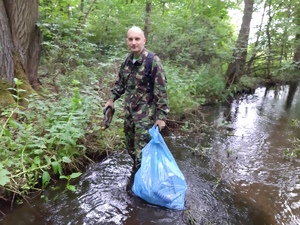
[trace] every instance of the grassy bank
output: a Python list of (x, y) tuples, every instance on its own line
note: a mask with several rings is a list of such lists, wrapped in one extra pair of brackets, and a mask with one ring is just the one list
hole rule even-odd
[[(103, 116), (102, 113), (102, 105), (103, 101), (99, 95), (98, 90), (98, 83), (92, 80), (89, 86), (81, 86), (79, 82), (74, 80), (64, 92), (64, 94), (59, 94), (51, 93), (45, 88), (40, 96), (38, 94), (30, 96), (27, 108), (22, 107), (17, 100), (15, 105), (2, 111), (1, 117), (0, 142), (0, 199), (7, 201), (15, 200), (20, 202), (27, 198), (31, 193), (41, 191), (50, 183), (58, 179), (64, 179), (68, 180), (66, 188), (74, 192), (75, 188), (71, 183), (71, 180), (79, 176), (84, 165), (100, 158), (110, 150), (122, 148), (122, 130), (119, 129), (118, 120), (114, 120), (114, 125), (107, 131), (101, 130)], [(23, 91), (17, 88), (13, 90), (16, 94), (15, 98), (19, 100), (18, 93)]]

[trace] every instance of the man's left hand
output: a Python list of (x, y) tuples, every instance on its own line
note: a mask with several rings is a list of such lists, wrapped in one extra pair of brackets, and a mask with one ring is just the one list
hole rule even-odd
[(160, 131), (164, 128), (166, 124), (165, 125), (165, 121), (161, 120), (157, 120), (154, 125), (158, 125), (160, 130)]

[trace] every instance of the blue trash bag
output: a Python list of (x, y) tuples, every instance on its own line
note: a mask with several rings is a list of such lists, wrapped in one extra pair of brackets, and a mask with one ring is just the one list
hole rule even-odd
[(134, 182), (132, 189), (133, 193), (148, 202), (152, 204), (163, 206), (170, 209), (183, 210), (184, 208), (184, 202), (187, 186), (185, 179), (176, 162), (159, 131), (159, 128), (153, 126), (149, 131), (151, 138), (150, 142), (142, 149), (142, 157), (141, 166), (135, 175)]

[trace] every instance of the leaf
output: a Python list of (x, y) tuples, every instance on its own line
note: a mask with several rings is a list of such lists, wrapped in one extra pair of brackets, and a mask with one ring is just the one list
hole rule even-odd
[(69, 190), (75, 192), (76, 191), (76, 187), (73, 185), (69, 185), (68, 183), (67, 188)]
[(82, 173), (80, 172), (76, 172), (78, 173), (72, 173), (70, 176), (71, 180), (72, 179), (79, 177)]
[(40, 159), (39, 156), (36, 156), (34, 159), (34, 163), (37, 165), (41, 164), (40, 163)]
[(16, 127), (22, 130), (23, 128), (24, 130), (24, 126), (16, 121), (14, 120), (10, 120), (9, 122), (11, 126), (12, 127)]
[(10, 179), (7, 175), (11, 173), (7, 170), (2, 168), (2, 165), (0, 165), (0, 185), (3, 186), (7, 184), (8, 182), (9, 184)]
[(37, 166), (34, 162), (33, 164), (32, 162), (31, 167), (33, 170), (37, 169)]
[(59, 166), (61, 165), (57, 162), (51, 162), (51, 164), (53, 169), (54, 175), (55, 173), (56, 175), (59, 170)]
[(59, 166), (59, 171), (58, 169), (60, 176), (63, 175), (62, 167), (60, 163)]
[(69, 180), (70, 179), (66, 176), (62, 175), (61, 174), (59, 178), (61, 179), (65, 179)]
[(69, 143), (74, 146), (76, 146), (76, 142), (72, 139), (68, 139)]
[(22, 84), (23, 82), (20, 80), (16, 78), (14, 78), (14, 81), (17, 86)]
[(73, 80), (72, 83), (72, 84), (76, 86), (77, 85), (81, 83), (77, 80)]
[(35, 150), (34, 149), (34, 154), (38, 155), (43, 153), (43, 150), (39, 149)]
[(45, 161), (46, 159), (47, 164), (50, 164), (51, 163), (51, 159), (46, 155), (44, 155)]
[(71, 159), (69, 157), (65, 156), (62, 158), (63, 163), (64, 162), (67, 163), (71, 163)]
[(42, 180), (42, 187), (44, 188), (49, 184), (50, 180), (50, 176), (48, 172), (47, 171), (43, 171)]
[(4, 128), (4, 135), (7, 137), (11, 137), (10, 131)]
[(46, 146), (42, 143), (34, 143), (32, 144), (28, 144), (27, 147), (29, 149), (36, 149), (38, 150), (34, 150), (35, 154), (39, 154), (43, 153), (43, 150), (41, 150), (46, 148)]

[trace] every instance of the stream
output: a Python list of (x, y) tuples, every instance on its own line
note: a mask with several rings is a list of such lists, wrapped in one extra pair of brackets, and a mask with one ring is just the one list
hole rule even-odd
[(293, 225), (300, 224), (300, 184), (299, 180), (300, 168), (300, 160), (295, 157), (286, 158), (292, 155), (294, 146), (291, 141), (300, 137), (300, 129), (292, 126), (292, 121), (300, 118), (300, 91), (296, 84), (273, 87), (269, 89), (265, 87), (257, 88), (252, 95), (242, 95), (231, 103), (207, 107), (204, 111), (205, 119), (213, 128), (204, 133), (185, 136), (172, 135), (164, 138), (185, 178), (188, 186), (185, 201), (186, 210), (180, 211), (171, 210), (149, 204), (137, 197), (126, 189), (132, 165), (131, 159), (126, 152), (116, 151), (99, 163), (89, 165), (84, 173), (79, 178), (72, 182), (77, 188), (76, 192), (65, 191), (65, 183), (61, 182), (56, 189), (50, 187), (42, 193), (42, 197), (37, 197), (30, 202), (10, 208), (1, 208), (0, 221), (1, 225), (108, 225), (148, 225), (152, 224), (163, 225), (207, 224), (262, 225)]

